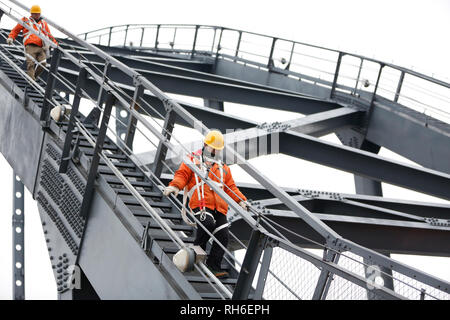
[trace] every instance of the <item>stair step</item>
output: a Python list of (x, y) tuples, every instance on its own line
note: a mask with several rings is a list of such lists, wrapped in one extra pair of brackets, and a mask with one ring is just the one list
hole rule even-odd
[[(171, 229), (175, 231), (192, 232), (194, 231), (194, 228), (187, 225), (170, 225)], [(161, 229), (160, 225), (159, 224), (155, 222), (151, 222), (150, 227), (150, 229)], [(148, 225), (144, 223), (144, 226)]]
[[(107, 137), (105, 137), (105, 145), (109, 145), (112, 146), (117, 147), (114, 142), (113, 142)], [(79, 143), (81, 144), (80, 145), (85, 142), (89, 145), (91, 145), (87, 142), (87, 138), (83, 135), (80, 136), (80, 141), (84, 141)], [(92, 134), (94, 133), (90, 131), (88, 132), (94, 136), (98, 136), (98, 132), (97, 130), (96, 134)]]
[[(127, 181), (134, 187), (153, 188), (153, 184), (151, 182), (145, 181)], [(123, 185), (123, 184), (119, 179), (114, 176), (106, 176), (105, 178), (108, 183), (113, 184), (119, 185)]]
[[(152, 238), (157, 241), (172, 241), (172, 239), (168, 236), (164, 234), (151, 234)], [(195, 239), (195, 237), (181, 237), (182, 241), (186, 243), (194, 243)]]
[[(139, 192), (139, 194), (145, 198), (147, 197), (151, 198), (155, 197), (162, 198), (162, 193), (158, 192)], [(117, 194), (127, 196), (132, 196), (131, 192), (127, 189), (117, 189)]]
[[(93, 124), (85, 124), (83, 125), (87, 128), (86, 129), (92, 130), (94, 129), (98, 130), (98, 128)], [(68, 124), (64, 124), (63, 127), (65, 129), (67, 129)]]
[[(223, 299), (222, 296), (215, 292), (210, 292), (204, 293), (200, 292), (200, 294), (201, 298), (206, 299), (217, 300), (221, 300)], [(229, 299), (225, 297), (227, 296), (224, 297), (227, 299)]]
[[(200, 276), (187, 276), (185, 277), (189, 282), (194, 283), (208, 283), (206, 279)], [(229, 279), (220, 279), (221, 282), (226, 285), (236, 285), (237, 283), (237, 279), (231, 278), (227, 278)]]
[[(109, 159), (124, 160), (128, 160), (128, 158), (126, 155), (120, 154), (110, 154), (106, 153), (106, 155)], [(88, 156), (93, 156), (93, 152), (94, 153), (92, 148), (88, 149), (84, 149), (82, 150), (85, 155)]]
[[(169, 220), (177, 220), (181, 221), (182, 219), (181, 214), (163, 213), (159, 213), (159, 216), (164, 219)], [(137, 217), (138, 219), (141, 217), (149, 217), (151, 218), (147, 212), (142, 208), (141, 210), (138, 210), (134, 208), (130, 211), (132, 211), (133, 215)]]
[[(114, 163), (115, 166), (119, 168), (125, 168), (132, 169), (136, 169), (136, 165), (134, 163), (128, 162), (120, 163), (120, 162), (118, 163)], [(101, 159), (99, 165), (105, 167), (107, 167), (106, 163), (102, 160)]]
[[(121, 173), (126, 177), (139, 178), (143, 178), (146, 176), (141, 172), (123, 171), (121, 169)], [(111, 169), (102, 167), (104, 168), (99, 168), (99, 173), (107, 175), (114, 175), (114, 173)]]
[[(151, 207), (158, 208), (163, 208), (168, 209), (172, 208), (172, 204), (166, 203), (161, 202), (147, 201)], [(122, 199), (125, 205), (130, 206), (141, 206), (137, 199)]]
[[(104, 142), (103, 149), (104, 150), (115, 151), (119, 151), (119, 149), (116, 145), (105, 143)], [(90, 143), (86, 141), (82, 141), (82, 139), (80, 139), (80, 141), (79, 146), (83, 148), (93, 148)]]

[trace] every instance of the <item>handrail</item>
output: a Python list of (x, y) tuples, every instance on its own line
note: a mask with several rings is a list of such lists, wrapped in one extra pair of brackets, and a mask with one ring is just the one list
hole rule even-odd
[(279, 37), (271, 36), (259, 33), (232, 28), (214, 25), (178, 24), (126, 24), (122, 25), (116, 25), (98, 29), (79, 34), (78, 36), (88, 35), (100, 31), (123, 27), (141, 27), (154, 28), (159, 26), (162, 27), (190, 27), (194, 28), (198, 26), (201, 27), (216, 29), (217, 30), (242, 32), (243, 33), (279, 40), (314, 48), (351, 56), (375, 63), (382, 64), (393, 69), (407, 73), (445, 87), (450, 89), (450, 82), (446, 82), (413, 70), (380, 60), (347, 51), (338, 50), (326, 47)]
[[(128, 24), (108, 27), (81, 34), (86, 39), (93, 39), (106, 40), (110, 46), (113, 34), (125, 32), (125, 46), (129, 32), (138, 30), (141, 34), (139, 44), (132, 47), (136, 49), (173, 53), (178, 53), (189, 58), (206, 55), (227, 60), (236, 61), (259, 68), (271, 70), (321, 84), (321, 86), (331, 90), (330, 99), (341, 99), (335, 91), (343, 92), (361, 98), (368, 93), (372, 95), (362, 99), (371, 107), (378, 96), (389, 96), (388, 100), (394, 103), (398, 103), (417, 111), (416, 102), (420, 105), (419, 109), (436, 115), (436, 119), (450, 123), (450, 105), (434, 99), (433, 90), (450, 89), (450, 83), (410, 69), (376, 59), (344, 51), (340, 51), (324, 47), (267, 35), (219, 26), (186, 24)], [(213, 30), (215, 35), (209, 35), (209, 40), (204, 39), (201, 45), (202, 50), (198, 50), (197, 37), (194, 36), (193, 45), (176, 43), (175, 39), (177, 29), (188, 29), (195, 34), (203, 30)], [(243, 49), (244, 44), (257, 45), (244, 39), (247, 35), (263, 38), (268, 43), (261, 45), (267, 48), (266, 53), (261, 54), (259, 50)], [(405, 93), (417, 80), (424, 81), (423, 86), (436, 86), (430, 89), (425, 87), (423, 91), (431, 91), (424, 94), (420, 93)], [(360, 78), (361, 70), (366, 75), (375, 72), (379, 74), (377, 84), (369, 83), (370, 88), (362, 87), (366, 80)], [(144, 36), (149, 28), (156, 31), (155, 43), (149, 46), (143, 46)], [(321, 59), (325, 61), (313, 68), (304, 64), (296, 62), (300, 56), (306, 59)], [(168, 38), (164, 43), (160, 43), (160, 30), (174, 28), (173, 40)], [(228, 39), (229, 46), (224, 46), (222, 36), (228, 32), (236, 33), (236, 39), (232, 40)], [(350, 77), (342, 70), (351, 66), (359, 69), (359, 75)], [(386, 80), (388, 69), (399, 73), (394, 85), (392, 81)], [(361, 60), (360, 66), (350, 64), (346, 61), (347, 57)], [(301, 52), (308, 49), (322, 50), (314, 55)], [(277, 48), (278, 41), (286, 42), (286, 48)], [(321, 58), (322, 53), (334, 55), (334, 58)], [(368, 63), (379, 65), (379, 69), (375, 70)], [(336, 69), (331, 69), (329, 63), (337, 65)], [(289, 57), (281, 59), (281, 52)], [(184, 49), (174, 49), (175, 45)], [(274, 65), (275, 60), (282, 65)], [(389, 81), (389, 88), (386, 87), (386, 81)], [(273, 55), (276, 47), (277, 57)], [(332, 84), (325, 83), (332, 80)]]
[[(241, 167), (278, 198), (283, 200), (289, 208), (327, 240), (327, 244), (339, 252), (346, 251), (354, 251), (365, 257), (371, 257), (383, 265), (393, 270), (413, 275), (418, 281), (431, 282), (434, 287), (447, 292), (450, 292), (450, 283), (438, 280), (420, 271), (385, 257), (378, 253), (359, 246), (341, 237), (324, 223), (313, 215), (290, 196), (262, 174), (229, 146), (226, 146), (226, 151), (231, 155), (236, 157)], [(141, 75), (105, 52), (72, 34), (48, 19), (48, 23), (68, 36), (85, 48), (93, 52), (105, 60), (107, 65), (112, 65), (133, 79), (135, 85), (143, 87), (148, 90), (164, 103), (166, 109), (174, 111), (192, 127), (202, 134), (206, 134), (210, 130), (192, 115)], [(62, 48), (43, 38), (44, 42), (59, 50), (67, 57), (81, 67), (86, 69), (90, 77), (104, 89), (116, 98), (118, 102), (129, 110), (131, 114), (149, 130), (168, 148), (175, 152), (174, 146), (167, 140), (165, 136), (154, 128), (140, 113), (130, 106), (130, 101), (126, 101), (121, 94), (117, 92), (114, 83), (107, 82), (99, 75)], [(220, 188), (203, 175), (199, 168), (186, 160), (186, 164), (238, 213), (247, 223), (269, 237), (272, 236), (263, 228), (227, 194)], [(9, 1), (28, 11), (27, 7), (14, 0)], [(19, 23), (23, 23), (11, 14), (4, 12)], [(32, 29), (31, 31), (40, 37), (39, 33)]]

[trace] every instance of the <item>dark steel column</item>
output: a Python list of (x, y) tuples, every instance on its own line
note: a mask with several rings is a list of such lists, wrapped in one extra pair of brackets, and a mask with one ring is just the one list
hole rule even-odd
[(235, 289), (233, 295), (232, 300), (244, 300), (249, 298), (250, 291), (252, 287), (253, 280), (262, 254), (266, 246), (267, 242), (267, 237), (258, 230), (254, 230), (252, 234), (242, 266)]
[[(129, 114), (128, 122), (128, 126), (125, 133), (125, 145), (131, 150), (133, 150), (133, 144), (137, 123), (137, 119)], [(135, 89), (132, 104), (130, 107), (135, 110), (139, 111), (140, 107), (140, 106), (139, 102), (142, 97), (144, 93), (144, 87), (141, 85), (137, 85)]]
[(254, 300), (262, 300), (264, 292), (265, 286), (270, 268), (273, 252), (273, 247), (269, 244), (264, 251), (264, 254), (262, 264), (259, 275), (257, 286), (255, 292)]
[(100, 153), (102, 152), (104, 143), (106, 137), (106, 133), (112, 109), (115, 102), (115, 98), (112, 94), (108, 94), (107, 99), (104, 110), (100, 128), (95, 147), (93, 156), (91, 162), (89, 173), (83, 200), (82, 205), (80, 211), (80, 215), (87, 220), (92, 200), (93, 194), (94, 185), (97, 174), (99, 164), (100, 160)]
[[(360, 195), (365, 195), (383, 197), (382, 184), (381, 182), (355, 175), (355, 185), (356, 193)], [(392, 275), (392, 270), (383, 267), (377, 266), (383, 272), (379, 275), (383, 280), (384, 286), (389, 289), (394, 290), (394, 285)], [(381, 147), (367, 141), (364, 141), (360, 149), (366, 151), (378, 154), (381, 149)], [(371, 290), (367, 290), (368, 300), (377, 300), (380, 298), (374, 294)], [(366, 276), (369, 279), (374, 276), (370, 267), (365, 266), (365, 270)], [(368, 259), (364, 259), (364, 264), (371, 266), (372, 262)], [(389, 257), (390, 257), (390, 254), (385, 254)]]
[(24, 224), (24, 186), (19, 177), (14, 172), (13, 181), (13, 214), (12, 218), (13, 236), (13, 300), (25, 300), (25, 252), (24, 231), (25, 233)]
[(55, 75), (58, 69), (60, 61), (61, 53), (59, 49), (55, 49), (51, 60), (51, 64), (48, 75), (46, 83), (47, 83), (45, 92), (43, 105), (42, 107), (41, 114), (40, 118), (41, 124), (46, 129), (49, 125), (50, 108), (51, 106), (50, 101), (54, 91), (55, 83)]
[[(325, 300), (333, 278), (333, 274), (326, 269), (322, 269), (321, 274), (320, 274), (312, 300)], [(328, 262), (332, 262), (338, 265), (340, 255), (335, 252), (325, 248), (323, 260)]]
[[(164, 165), (163, 166), (163, 161), (165, 161), (168, 149), (166, 145), (161, 141), (158, 146), (157, 151), (155, 155), (153, 173), (158, 177), (160, 177), (162, 173)], [(170, 142), (171, 137), (173, 132), (176, 120), (177, 114), (171, 109), (170, 105), (166, 105), (167, 112), (163, 128), (164, 128), (162, 134), (166, 140)]]
[(60, 166), (59, 173), (66, 173), (68, 168), (69, 162), (72, 157), (71, 152), (73, 135), (75, 126), (76, 117), (78, 114), (79, 106), (81, 101), (82, 95), (82, 89), (85, 87), (87, 78), (87, 73), (86, 69), (82, 68), (79, 74), (75, 91), (74, 96), (74, 100), (72, 104), (72, 110), (67, 130), (66, 135), (61, 162)]

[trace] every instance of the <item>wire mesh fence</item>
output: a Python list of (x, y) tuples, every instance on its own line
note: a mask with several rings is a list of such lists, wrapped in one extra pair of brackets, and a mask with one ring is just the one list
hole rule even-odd
[[(330, 272), (330, 280), (323, 296), (326, 300), (381, 300), (386, 299), (386, 295), (381, 295), (379, 290), (374, 290), (381, 288), (390, 292), (393, 297), (414, 300), (450, 300), (450, 295), (444, 291), (426, 284), (406, 275), (368, 263), (360, 256), (349, 252), (345, 252), (339, 256), (337, 265), (350, 274), (366, 281), (358, 283)], [(312, 263), (296, 255), (281, 248), (274, 248), (273, 254), (262, 299), (279, 300), (311, 300), (314, 296), (322, 270)]]
[(436, 288), (430, 286), (414, 279), (394, 271), (393, 276), (394, 287), (395, 291), (403, 296), (408, 299), (413, 300), (450, 300), (450, 294)]
[[(327, 300), (367, 300), (367, 290), (370, 288), (365, 288), (355, 284), (341, 277), (333, 275), (332, 279), (328, 293), (326, 297)], [(338, 264), (347, 270), (353, 273), (362, 277), (365, 277), (365, 273), (364, 266), (362, 263), (363, 259), (360, 257), (350, 253), (346, 253), (346, 255), (340, 255)]]
[(317, 282), (321, 271), (313, 264), (281, 248), (274, 248), (270, 268), (270, 272), (267, 277), (263, 299), (280, 300), (308, 300), (312, 299)]

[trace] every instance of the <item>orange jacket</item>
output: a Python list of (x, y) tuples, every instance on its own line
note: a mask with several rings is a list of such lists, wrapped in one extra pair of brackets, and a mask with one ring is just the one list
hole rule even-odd
[[(24, 40), (24, 44), (25, 46), (29, 44), (34, 44), (38, 46), (43, 47), (43, 42), (38, 36), (31, 32), (20, 24), (18, 24), (10, 33), (9, 37), (15, 39), (23, 30)], [(41, 18), (37, 23), (34, 19), (25, 17), (21, 20), (25, 23), (23, 24), (33, 25), (33, 27), (36, 31), (40, 31), (50, 39), (56, 44), (58, 44), (54, 37), (52, 35), (49, 28), (47, 23)]]
[[(173, 181), (168, 185), (176, 187), (182, 191), (187, 186), (189, 192), (196, 184), (195, 175), (191, 169), (183, 162), (175, 175)], [(216, 210), (227, 216), (228, 208), (228, 204), (220, 197), (205, 183), (204, 188), (204, 192), (205, 206), (212, 210)], [(223, 164), (223, 182), (228, 188), (223, 186), (223, 189), (232, 199), (238, 203), (242, 201), (247, 201), (246, 197), (243, 195), (237, 187), (233, 179), (230, 168)], [(209, 179), (220, 183), (220, 177), (221, 177), (219, 165), (215, 163), (209, 173)], [(189, 206), (193, 210), (201, 207), (197, 191), (194, 191), (192, 195)], [(201, 180), (199, 177), (198, 179), (199, 183)]]

